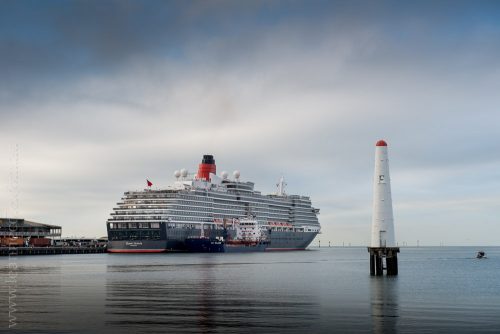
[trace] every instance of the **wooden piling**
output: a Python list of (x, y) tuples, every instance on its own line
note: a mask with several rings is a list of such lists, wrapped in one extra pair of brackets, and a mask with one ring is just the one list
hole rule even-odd
[(376, 256), (372, 254), (370, 254), (370, 275), (373, 276), (375, 275), (375, 258)]

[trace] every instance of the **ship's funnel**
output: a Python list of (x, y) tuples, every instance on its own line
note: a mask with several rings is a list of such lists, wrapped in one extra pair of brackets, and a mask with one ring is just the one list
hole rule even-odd
[(395, 238), (392, 203), (391, 190), (389, 171), (388, 151), (387, 144), (384, 140), (380, 140), (376, 143), (375, 156), (375, 165), (373, 189), (373, 209), (372, 228), (371, 247), (395, 247)]
[(215, 161), (213, 157), (213, 155), (204, 155), (201, 164), (199, 164), (199, 168), (198, 170), (197, 177), (198, 179), (202, 179), (208, 181), (210, 180), (210, 173), (216, 174), (216, 168)]

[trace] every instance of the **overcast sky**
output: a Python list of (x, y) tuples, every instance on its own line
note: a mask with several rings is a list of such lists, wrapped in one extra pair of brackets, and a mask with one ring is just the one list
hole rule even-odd
[[(147, 177), (159, 188), (172, 183), (174, 169), (186, 168), (194, 173), (203, 154), (214, 154), (219, 171), (240, 169), (243, 180), (253, 181), (263, 193), (274, 192), (277, 180), (283, 173), (288, 183), (288, 193), (308, 195), (320, 210), (321, 243), (369, 245), (375, 141), (382, 138), (388, 141), (397, 242), (424, 245), (498, 245), (500, 230), (500, 2), (496, 1), (414, 1), (410, 2), (338, 1), (0, 1), (0, 145), (4, 158), (0, 162), (0, 215), (14, 216), (16, 193), (19, 198), (18, 216), (44, 223), (63, 225), (63, 236), (104, 236), (106, 219), (124, 191), (144, 188)], [(15, 146), (19, 147), (19, 188), (15, 190)]]

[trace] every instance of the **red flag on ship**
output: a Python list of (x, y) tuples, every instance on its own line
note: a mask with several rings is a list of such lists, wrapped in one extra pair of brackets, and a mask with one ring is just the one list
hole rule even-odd
[(148, 180), (147, 180), (147, 186), (150, 187), (154, 184), (150, 181)]

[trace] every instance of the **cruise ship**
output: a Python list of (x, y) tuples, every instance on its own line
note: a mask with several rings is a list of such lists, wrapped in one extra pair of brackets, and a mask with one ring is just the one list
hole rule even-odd
[(186, 241), (193, 238), (207, 238), (213, 240), (236, 240), (240, 231), (239, 222), (250, 217), (255, 220), (264, 233), (266, 241), (265, 251), (280, 250), (305, 250), (321, 229), (318, 219), (319, 209), (312, 207), (310, 197), (285, 194), (285, 183), (282, 176), (278, 183), (276, 193), (265, 195), (254, 189), (254, 183), (240, 180), (240, 172), (235, 170), (231, 179), (226, 171), (217, 176), (215, 161), (213, 155), (204, 155), (196, 174), (191, 175), (184, 169), (174, 172), (175, 180), (172, 185), (162, 189), (152, 189), (152, 183), (147, 180), (148, 188), (138, 191), (126, 191), (107, 221), (108, 243), (108, 252), (121, 253), (188, 251)]

